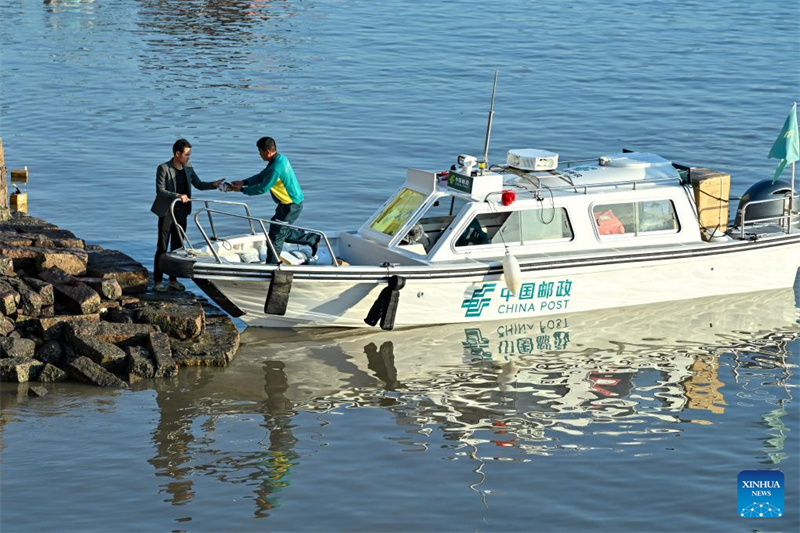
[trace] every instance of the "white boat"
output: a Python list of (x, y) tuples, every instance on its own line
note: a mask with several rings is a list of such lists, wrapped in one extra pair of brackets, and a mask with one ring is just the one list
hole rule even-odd
[[(474, 157), (464, 156), (446, 173), (409, 170), (402, 186), (359, 229), (327, 233), (309, 228), (323, 238), (318, 256), (310, 263), (303, 261), (304, 251), (287, 244), (282, 255), (287, 262), (280, 265), (264, 264), (270, 220), (251, 216), (246, 204), (208, 200), (193, 216), (205, 242), (196, 248), (185, 238), (183, 248), (163, 255), (162, 268), (169, 274), (190, 278), (223, 309), (254, 327), (393, 327), (519, 319), (792, 287), (800, 264), (800, 226), (796, 195), (787, 182), (766, 180), (754, 184), (740, 200), (737, 210), (728, 210), (730, 175), (676, 164), (657, 155), (629, 151), (586, 160), (558, 163), (558, 155), (538, 149), (509, 150), (506, 164), (483, 168)], [(239, 220), (249, 231), (230, 236), (218, 236), (213, 221), (222, 216)], [(224, 210), (221, 206), (245, 206), (245, 215)], [(211, 233), (203, 228), (207, 213)]]

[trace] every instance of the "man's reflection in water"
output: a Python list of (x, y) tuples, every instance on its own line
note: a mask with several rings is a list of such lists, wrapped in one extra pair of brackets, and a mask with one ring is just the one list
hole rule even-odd
[[(156, 397), (160, 418), (153, 435), (157, 455), (148, 461), (156, 468), (156, 475), (171, 478), (161, 489), (171, 496), (167, 501), (177, 506), (191, 502), (195, 495), (192, 477), (203, 471), (217, 477), (221, 471), (213, 464), (191, 465), (201, 452), (214, 452), (203, 448), (203, 441), (215, 432), (215, 416), (207, 416), (202, 404), (213, 389), (214, 372), (198, 368), (182, 368), (180, 379), (163, 381), (156, 387)], [(226, 463), (223, 469), (243, 476), (254, 485), (255, 517), (266, 517), (277, 502), (273, 495), (288, 484), (287, 477), (300, 456), (294, 450), (297, 441), (292, 432), (292, 420), (296, 413), (293, 402), (285, 396), (289, 386), (283, 362), (267, 361), (263, 366), (266, 398), (254, 411), (265, 416), (261, 426), (266, 429), (269, 443), (265, 451), (237, 455), (234, 464)], [(200, 416), (207, 418), (201, 426), (202, 435), (195, 436), (192, 431), (194, 422)]]
[(297, 414), (294, 403), (285, 396), (289, 386), (288, 379), (284, 371), (285, 363), (278, 361), (266, 361), (263, 366), (264, 372), (266, 400), (262, 404), (264, 419), (263, 425), (268, 433), (269, 444), (267, 453), (260, 462), (260, 470), (251, 474), (249, 478), (259, 480), (259, 486), (255, 489), (256, 517), (261, 518), (269, 515), (268, 511), (277, 505), (277, 500), (271, 496), (289, 484), (288, 477), (292, 467), (298, 463), (299, 455), (293, 450), (298, 440), (292, 433), (292, 419)]
[[(167, 500), (175, 506), (190, 502), (195, 495), (191, 478), (191, 468), (185, 465), (193, 459), (190, 448), (196, 440), (191, 430), (192, 423), (196, 415), (196, 396), (190, 392), (202, 390), (211, 380), (211, 374), (202, 372), (197, 368), (182, 368), (180, 380), (161, 380), (156, 388), (156, 400), (160, 416), (158, 424), (153, 434), (153, 440), (158, 454), (148, 462), (155, 467), (157, 476), (170, 477), (173, 481), (166, 483), (164, 491), (172, 497)], [(209, 421), (212, 426), (209, 431), (213, 430), (213, 417)], [(187, 379), (192, 383), (186, 384)]]

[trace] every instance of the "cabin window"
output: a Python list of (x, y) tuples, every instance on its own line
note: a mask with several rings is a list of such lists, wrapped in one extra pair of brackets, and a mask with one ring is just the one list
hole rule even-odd
[(392, 237), (400, 229), (424, 201), (426, 197), (424, 194), (404, 187), (392, 200), (380, 214), (369, 224), (369, 228)]
[(467, 203), (464, 199), (448, 195), (437, 198), (430, 206), (419, 220), (402, 239), (400, 243), (401, 247), (424, 255), (431, 251), (438, 240)]
[(468, 202), (464, 199), (450, 195), (437, 198), (431, 206), (424, 214), (420, 222), (425, 223), (439, 221), (452, 221), (455, 217)]
[(612, 238), (623, 236), (649, 235), (661, 233), (676, 233), (680, 230), (673, 202), (669, 200), (652, 201), (594, 205), (591, 209), (597, 232), (601, 239)]
[(573, 234), (568, 216), (565, 208), (547, 208), (495, 213), (483, 213), (474, 217), (456, 242), (456, 247), (495, 244), (518, 245), (557, 239), (562, 240), (572, 240)]

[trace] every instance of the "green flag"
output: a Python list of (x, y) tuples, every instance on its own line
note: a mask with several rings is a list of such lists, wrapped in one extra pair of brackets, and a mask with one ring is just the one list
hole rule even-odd
[(780, 159), (780, 162), (773, 178), (773, 183), (775, 183), (787, 165), (800, 160), (800, 133), (798, 129), (796, 110), (796, 102), (792, 108), (790, 115), (788, 116), (780, 133), (769, 153), (768, 158)]

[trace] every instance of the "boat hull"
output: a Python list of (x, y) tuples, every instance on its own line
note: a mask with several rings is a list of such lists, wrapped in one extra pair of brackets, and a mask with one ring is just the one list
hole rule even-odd
[[(528, 318), (768, 290), (790, 287), (794, 284), (800, 262), (800, 239), (784, 240), (771, 243), (745, 243), (735, 248), (722, 248), (716, 253), (643, 254), (616, 260), (557, 261), (522, 264), (522, 287), (516, 295), (511, 295), (504, 285), (502, 272), (496, 268), (472, 275), (461, 273), (451, 276), (410, 274), (400, 292), (394, 327), (455, 323), (465, 323)], [(241, 277), (227, 275), (207, 276), (208, 281), (243, 313), (240, 318), (251, 327), (368, 327), (364, 320), (373, 304), (386, 286), (387, 274), (385, 269), (382, 278), (296, 275), (293, 280), (285, 316), (271, 315), (263, 311), (272, 275)]]

